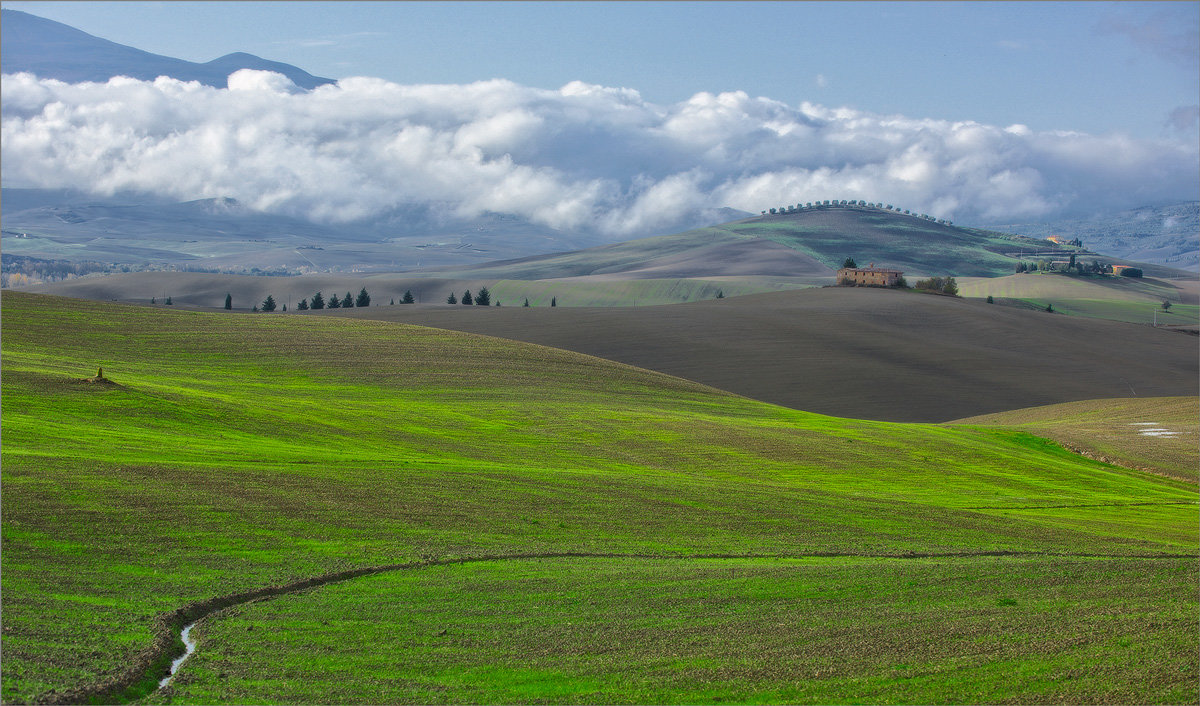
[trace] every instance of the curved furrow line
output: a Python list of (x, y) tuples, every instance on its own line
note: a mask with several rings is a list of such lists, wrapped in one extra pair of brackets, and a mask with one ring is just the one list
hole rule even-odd
[(802, 554), (739, 554), (727, 553), (676, 555), (641, 553), (571, 552), (520, 553), (423, 560), (345, 570), (282, 584), (200, 600), (156, 617), (152, 627), (154, 638), (151, 644), (136, 655), (122, 673), (97, 682), (59, 692), (52, 690), (36, 697), (35, 704), (126, 703), (142, 697), (169, 684), (179, 666), (194, 649), (188, 649), (188, 637), (182, 633), (190, 630), (199, 620), (228, 607), (370, 575), (401, 570), (494, 561), (570, 558), (690, 560), (735, 559), (873, 558), (896, 559), (998, 557), (1034, 556), (1070, 558), (1181, 559), (1198, 559), (1196, 554), (1097, 554), (1002, 550), (959, 552), (909, 552), (896, 554), (853, 552), (817, 552)]

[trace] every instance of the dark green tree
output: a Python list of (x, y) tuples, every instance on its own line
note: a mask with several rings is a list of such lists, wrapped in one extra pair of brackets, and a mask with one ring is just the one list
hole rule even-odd
[(282, 307), (282, 311), (286, 312), (288, 309), (287, 304), (284, 304)]
[(1046, 312), (1053, 313), (1053, 308), (1051, 303), (1048, 303), (1045, 309)]
[(551, 307), (556, 307), (557, 305), (556, 301), (556, 297), (552, 297), (552, 300), (550, 304)]
[(995, 303), (992, 295), (988, 295), (986, 299), (986, 303), (991, 304)]
[(364, 286), (360, 291), (354, 303), (356, 307), (369, 307), (371, 299)]
[(1163, 300), (1161, 304), (1162, 311), (1167, 311), (1171, 308), (1172, 304), (1169, 300)]
[(152, 296), (151, 303), (152, 304), (156, 304), (157, 302), (156, 297)]
[(166, 305), (173, 305), (172, 297), (168, 296), (167, 296), (164, 303)]
[(475, 297), (475, 305), (489, 306), (491, 304), (490, 293), (487, 287), (481, 287)]
[(851, 257), (847, 257), (844, 261), (842, 265), (843, 268), (857, 268), (856, 261)]
[(470, 290), (466, 290), (463, 295), (461, 301), (462, 305), (473, 305), (473, 299)]
[(528, 299), (527, 297), (524, 301), (523, 307), (530, 307), (530, 304)]
[(1138, 268), (1128, 267), (1120, 271), (1120, 275), (1124, 277), (1139, 278), (1143, 277), (1143, 271)]
[(254, 304), (251, 311), (257, 313), (259, 310), (257, 303), (255, 306)]
[(453, 292), (451, 292), (446, 300), (448, 304), (457, 304), (458, 300)]
[(410, 290), (406, 290), (406, 291), (402, 299), (402, 304), (412, 304), (416, 301)]
[(277, 305), (272, 295), (268, 295), (262, 304), (261, 311), (266, 312), (272, 312), (276, 310)]
[(301, 299), (298, 304), (297, 307), (298, 310), (309, 310), (309, 305), (307, 299)]
[(341, 308), (341, 301), (336, 294), (329, 298), (327, 305), (328, 308), (333, 309)]
[(390, 305), (394, 305), (395, 303), (395, 301), (393, 297), (390, 301)]
[(343, 308), (354, 308), (354, 300), (352, 297), (350, 292), (348, 291), (342, 301), (341, 304)]
[(325, 301), (320, 291), (319, 291), (312, 297), (311, 304), (311, 309), (316, 310), (325, 309)]
[(224, 304), (224, 310), (232, 310), (232, 301), (231, 294), (227, 293)]
[(723, 290), (719, 290), (716, 296), (717, 299), (721, 299), (725, 297), (724, 293), (723, 295)]

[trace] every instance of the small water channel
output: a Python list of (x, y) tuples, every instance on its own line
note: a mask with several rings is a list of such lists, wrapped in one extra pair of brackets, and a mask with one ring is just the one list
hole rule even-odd
[(171, 665), (169, 673), (159, 683), (158, 688), (160, 689), (166, 686), (173, 678), (179, 668), (186, 659), (194, 653), (197, 643), (190, 638), (191, 631), (197, 623), (193, 622), (182, 629), (181, 637), (185, 647), (185, 653), (174, 660)]

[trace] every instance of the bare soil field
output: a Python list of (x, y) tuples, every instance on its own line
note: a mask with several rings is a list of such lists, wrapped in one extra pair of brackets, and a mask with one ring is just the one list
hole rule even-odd
[(395, 306), (329, 311), (312, 314), (394, 321), (485, 334), (572, 350), (682, 377), (760, 400), (829, 415), (879, 420), (938, 422), (1027, 407), (1098, 398), (1196, 395), (1200, 386), (1195, 337), (1138, 325), (1057, 315), (940, 296), (880, 289), (821, 288), (762, 294), (668, 306), (601, 308)]

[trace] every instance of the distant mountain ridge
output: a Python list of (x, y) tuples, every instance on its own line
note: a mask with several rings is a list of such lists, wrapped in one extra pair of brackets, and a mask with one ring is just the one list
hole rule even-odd
[(141, 80), (153, 80), (162, 75), (184, 81), (195, 81), (218, 88), (226, 88), (228, 76), (241, 69), (265, 70), (283, 74), (300, 88), (311, 89), (336, 82), (332, 79), (314, 76), (295, 66), (265, 59), (243, 52), (234, 52), (203, 64), (151, 53), (97, 37), (64, 24), (19, 11), (0, 9), (0, 70), (7, 74), (25, 72), (70, 83), (107, 81), (114, 76), (126, 76)]

